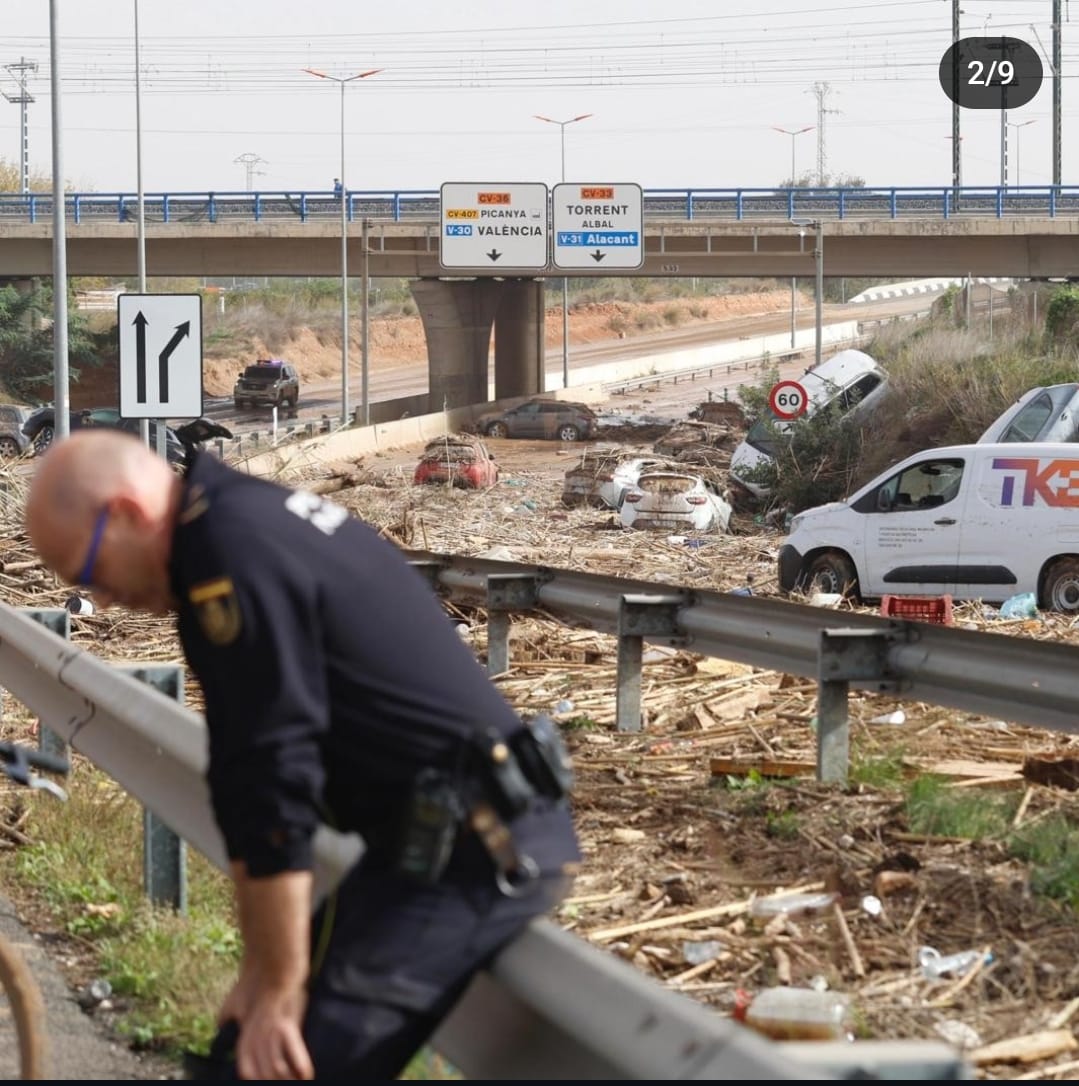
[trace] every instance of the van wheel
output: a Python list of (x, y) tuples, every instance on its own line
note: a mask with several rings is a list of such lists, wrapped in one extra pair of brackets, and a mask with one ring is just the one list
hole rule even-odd
[(1079, 558), (1063, 558), (1053, 562), (1047, 571), (1043, 583), (1041, 605), (1045, 609), (1075, 614), (1079, 612)]
[(799, 586), (806, 593), (817, 592), (836, 593), (859, 599), (859, 590), (857, 574), (853, 564), (847, 556), (839, 552), (829, 551), (817, 556), (804, 569)]

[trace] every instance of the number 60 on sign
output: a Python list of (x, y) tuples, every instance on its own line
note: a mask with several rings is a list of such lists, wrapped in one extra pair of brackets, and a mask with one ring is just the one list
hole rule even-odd
[(808, 398), (805, 388), (799, 382), (792, 380), (785, 380), (777, 383), (771, 390), (769, 397), (769, 406), (776, 417), (783, 420), (792, 420), (802, 415), (807, 410)]

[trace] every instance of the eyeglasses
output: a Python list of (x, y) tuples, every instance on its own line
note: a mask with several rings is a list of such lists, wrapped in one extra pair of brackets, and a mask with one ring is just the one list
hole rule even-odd
[(109, 507), (105, 506), (99, 513), (95, 521), (90, 544), (85, 562), (74, 582), (78, 587), (93, 588), (93, 573), (105, 527), (109, 514)]

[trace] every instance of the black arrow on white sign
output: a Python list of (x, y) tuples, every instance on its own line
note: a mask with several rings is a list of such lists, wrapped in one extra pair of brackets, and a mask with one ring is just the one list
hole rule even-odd
[(168, 363), (171, 356), (184, 338), (188, 337), (190, 333), (190, 321), (185, 321), (177, 325), (174, 333), (159, 356), (159, 400), (163, 403), (167, 403), (169, 398)]
[(605, 258), (606, 254), (597, 249), (596, 251), (590, 254), (594, 260), (598, 262)]
[(136, 403), (146, 403), (146, 346), (145, 329), (148, 322), (140, 309), (132, 322), (136, 328)]
[(498, 252), (494, 247), (492, 250), (486, 254), (492, 261), (497, 261), (502, 254)]

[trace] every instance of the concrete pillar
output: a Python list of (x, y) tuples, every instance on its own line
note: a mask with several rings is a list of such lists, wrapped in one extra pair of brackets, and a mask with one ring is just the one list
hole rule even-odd
[(493, 280), (460, 280), (418, 279), (410, 284), (425, 330), (429, 362), (430, 411), (488, 402), (488, 365), (492, 327), (500, 299), (501, 282)]
[(495, 399), (534, 395), (545, 391), (544, 281), (535, 279), (516, 279), (501, 282), (501, 299), (495, 320)]

